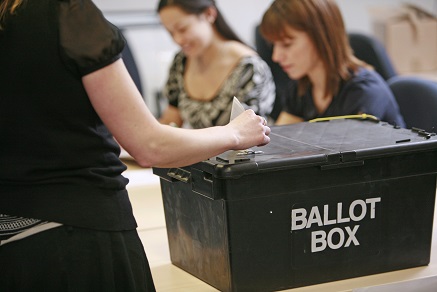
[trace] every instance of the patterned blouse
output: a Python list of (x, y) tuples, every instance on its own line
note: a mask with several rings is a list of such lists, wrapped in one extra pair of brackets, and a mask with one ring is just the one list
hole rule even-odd
[(186, 61), (185, 55), (180, 51), (175, 57), (171, 66), (168, 80), (163, 91), (163, 95), (168, 99), (169, 104), (178, 108), (182, 118), (187, 126), (194, 128), (204, 128), (213, 126), (224, 125), (229, 122), (232, 105), (232, 100), (235, 95), (246, 109), (253, 109), (255, 113), (265, 117), (269, 115), (273, 107), (275, 99), (275, 86), (270, 69), (266, 63), (257, 55), (243, 57), (223, 83), (216, 96), (211, 101), (203, 101), (192, 99), (185, 90), (184, 81), (184, 73)]

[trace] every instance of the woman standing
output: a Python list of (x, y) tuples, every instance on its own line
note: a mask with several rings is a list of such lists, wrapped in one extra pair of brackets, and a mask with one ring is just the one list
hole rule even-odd
[(136, 229), (136, 225), (126, 188), (128, 181), (121, 173), (127, 168), (119, 159), (120, 148), (114, 138), (143, 166), (174, 167), (192, 164), (231, 149), (242, 149), (268, 143), (270, 130), (264, 123), (264, 119), (247, 110), (226, 126), (198, 130), (178, 129), (159, 123), (145, 105), (121, 58), (125, 42), (119, 30), (108, 22), (91, 0), (0, 0), (0, 133), (1, 139), (0, 147), (0, 291), (155, 291), (147, 259)]

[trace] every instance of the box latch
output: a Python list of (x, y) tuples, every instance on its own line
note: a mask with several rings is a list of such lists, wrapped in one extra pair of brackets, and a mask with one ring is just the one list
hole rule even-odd
[(186, 183), (190, 182), (191, 177), (191, 173), (188, 171), (178, 168), (172, 168), (168, 170), (167, 175), (170, 177), (182, 182)]

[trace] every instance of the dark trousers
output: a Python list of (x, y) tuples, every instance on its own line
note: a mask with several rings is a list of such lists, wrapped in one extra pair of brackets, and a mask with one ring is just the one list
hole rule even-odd
[(88, 291), (92, 292), (103, 291), (107, 292), (116, 291), (128, 292), (133, 291), (155, 291), (152, 277), (143, 246), (136, 231), (111, 232), (86, 229), (64, 226), (48, 230), (0, 247), (0, 291), (4, 292), (35, 291), (72, 291), (83, 292)]

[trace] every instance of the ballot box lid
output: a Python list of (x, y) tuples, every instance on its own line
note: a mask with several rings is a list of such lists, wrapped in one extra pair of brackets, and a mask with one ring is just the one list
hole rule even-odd
[(281, 169), (318, 165), (327, 167), (377, 157), (398, 155), (402, 153), (429, 151), (437, 148), (437, 138), (434, 133), (429, 133), (419, 129), (403, 129), (384, 122), (377, 122), (370, 120), (341, 119), (314, 123), (306, 122), (290, 125), (271, 127), (272, 131), (270, 135), (271, 141), (267, 146), (256, 147), (243, 151), (228, 151), (197, 164), (196, 167), (208, 172), (219, 178), (227, 178), (264, 171), (271, 171)]

